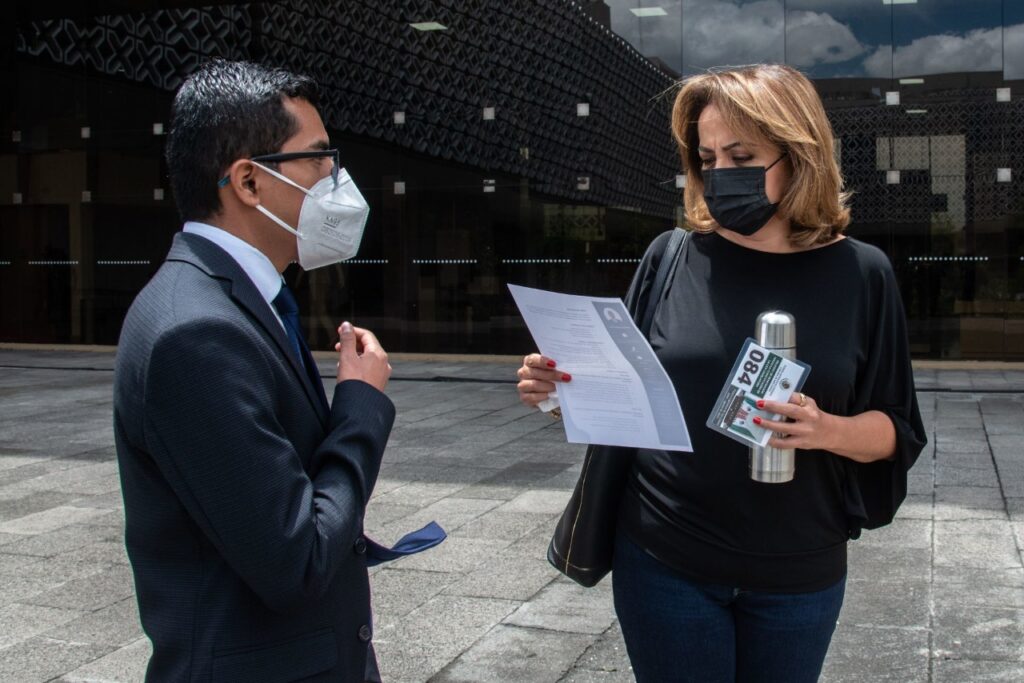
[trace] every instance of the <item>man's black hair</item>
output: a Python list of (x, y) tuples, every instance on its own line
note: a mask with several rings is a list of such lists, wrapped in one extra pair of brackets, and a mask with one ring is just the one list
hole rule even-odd
[(299, 98), (318, 106), (320, 90), (311, 78), (249, 62), (215, 59), (205, 64), (187, 78), (176, 94), (172, 108), (171, 129), (166, 146), (166, 158), (177, 207), (183, 220), (205, 220), (219, 212), (218, 182), (233, 162), (239, 159), (278, 152), (283, 144), (298, 131), (298, 123), (284, 107), (284, 98)]

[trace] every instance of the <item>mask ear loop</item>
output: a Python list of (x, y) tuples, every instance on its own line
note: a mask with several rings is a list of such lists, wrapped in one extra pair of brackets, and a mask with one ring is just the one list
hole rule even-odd
[[(277, 216), (260, 204), (257, 204), (255, 208), (271, 220), (284, 229), (297, 237), (302, 238), (303, 236), (301, 232), (293, 228)], [(293, 181), (257, 162), (253, 161), (253, 164), (280, 180), (300, 190), (306, 194), (312, 196), (310, 192)]]
[(259, 203), (255, 208), (278, 225), (287, 231), (300, 238), (303, 237), (302, 233), (296, 230), (290, 226)]
[(283, 175), (253, 160), (251, 163), (285, 183), (290, 185), (310, 196), (312, 196), (310, 191)]
[(777, 159), (770, 165), (765, 169), (766, 172), (776, 165), (780, 161), (787, 156), (787, 152), (782, 152), (779, 158)]
[[(765, 169), (765, 173), (777, 164), (784, 158), (787, 156), (787, 152), (783, 151), (777, 159), (770, 165)], [(781, 201), (779, 202), (775, 202), (774, 205), (779, 208)], [(765, 192), (765, 198), (767, 195)]]

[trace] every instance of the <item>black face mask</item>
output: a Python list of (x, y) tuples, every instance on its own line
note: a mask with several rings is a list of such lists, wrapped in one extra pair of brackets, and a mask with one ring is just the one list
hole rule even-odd
[(745, 236), (751, 236), (763, 227), (777, 211), (779, 203), (771, 203), (765, 192), (766, 172), (786, 155), (782, 155), (768, 167), (745, 167), (714, 169), (703, 172), (704, 188), (704, 197), (710, 214), (720, 226)]

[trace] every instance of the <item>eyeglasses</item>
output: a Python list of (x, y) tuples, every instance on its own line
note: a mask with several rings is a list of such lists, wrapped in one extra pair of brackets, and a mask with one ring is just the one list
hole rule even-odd
[[(255, 156), (249, 160), (256, 162), (278, 163), (288, 161), (304, 159), (322, 158), (331, 157), (333, 162), (330, 174), (335, 187), (337, 187), (340, 167), (340, 154), (338, 149), (321, 150), (283, 153)], [(219, 188), (227, 185), (230, 180), (228, 176), (224, 176), (218, 183)]]

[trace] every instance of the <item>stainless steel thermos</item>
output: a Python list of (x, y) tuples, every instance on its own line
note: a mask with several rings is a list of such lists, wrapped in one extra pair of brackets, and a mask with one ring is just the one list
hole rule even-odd
[[(787, 359), (796, 360), (796, 331), (795, 318), (787, 312), (775, 310), (762, 312), (756, 320), (754, 337), (758, 344)], [(766, 483), (782, 483), (791, 481), (794, 477), (795, 465), (795, 450), (766, 447), (751, 447), (749, 460), (751, 478), (755, 481)]]

